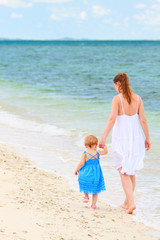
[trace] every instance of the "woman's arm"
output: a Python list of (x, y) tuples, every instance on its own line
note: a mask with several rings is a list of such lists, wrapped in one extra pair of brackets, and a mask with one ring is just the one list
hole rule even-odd
[(83, 152), (81, 159), (81, 160), (76, 169), (75, 174), (76, 175), (77, 175), (79, 171), (83, 166), (85, 162), (85, 154)]
[(147, 122), (144, 111), (143, 102), (141, 98), (140, 97), (139, 108), (139, 117), (142, 128), (146, 138), (145, 141), (145, 146), (146, 150), (149, 150), (151, 145), (150, 140), (149, 131)]
[(116, 119), (118, 112), (118, 101), (117, 97), (119, 96), (115, 96), (112, 101), (112, 106), (110, 115), (106, 124), (105, 130), (103, 134), (102, 138), (99, 144), (100, 149), (101, 148), (104, 148), (106, 139), (113, 127), (116, 120)]

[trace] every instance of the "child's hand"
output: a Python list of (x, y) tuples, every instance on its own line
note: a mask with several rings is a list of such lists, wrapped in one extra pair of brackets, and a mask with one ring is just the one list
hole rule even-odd
[(78, 175), (78, 172), (80, 171), (75, 171), (75, 175)]

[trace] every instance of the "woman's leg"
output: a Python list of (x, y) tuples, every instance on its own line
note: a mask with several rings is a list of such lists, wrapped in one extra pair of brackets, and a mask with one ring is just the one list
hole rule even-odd
[(136, 184), (136, 179), (135, 175), (130, 175), (131, 183), (132, 181), (133, 192), (134, 192)]
[(127, 200), (124, 202), (128, 204), (128, 208), (127, 213), (129, 213), (129, 214), (133, 212), (134, 209), (136, 208), (133, 197), (133, 186), (132, 181), (129, 175), (125, 174), (122, 174), (121, 171), (122, 168), (120, 168), (119, 171), (121, 178), (122, 186), (126, 195), (126, 199)]
[[(136, 179), (135, 175), (129, 175), (130, 179), (131, 179), (133, 192), (133, 194), (135, 189), (136, 183)], [(128, 201), (126, 197), (125, 200), (123, 204), (123, 205), (120, 206), (123, 208), (128, 209)]]

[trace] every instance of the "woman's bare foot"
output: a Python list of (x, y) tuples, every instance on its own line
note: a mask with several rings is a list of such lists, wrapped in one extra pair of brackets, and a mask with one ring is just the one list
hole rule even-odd
[(133, 212), (136, 208), (135, 204), (134, 204), (130, 206), (129, 206), (128, 210), (125, 212), (128, 214), (132, 214)]
[(119, 206), (124, 209), (128, 209), (128, 207), (129, 209), (128, 204), (124, 204), (126, 203), (123, 204)]
[(128, 205), (128, 201), (126, 199), (122, 205), (120, 205), (121, 208), (128, 209), (129, 208)]

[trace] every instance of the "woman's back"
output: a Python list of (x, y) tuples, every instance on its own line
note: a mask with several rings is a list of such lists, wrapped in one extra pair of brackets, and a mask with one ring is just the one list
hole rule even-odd
[(130, 116), (132, 116), (138, 113), (139, 105), (139, 101), (140, 97), (134, 93), (132, 93), (131, 99), (131, 103), (129, 104), (127, 100), (126, 101), (126, 97), (125, 99), (122, 94), (120, 94), (117, 96), (118, 106), (118, 114), (119, 116), (121, 115), (125, 115), (123, 114)]

